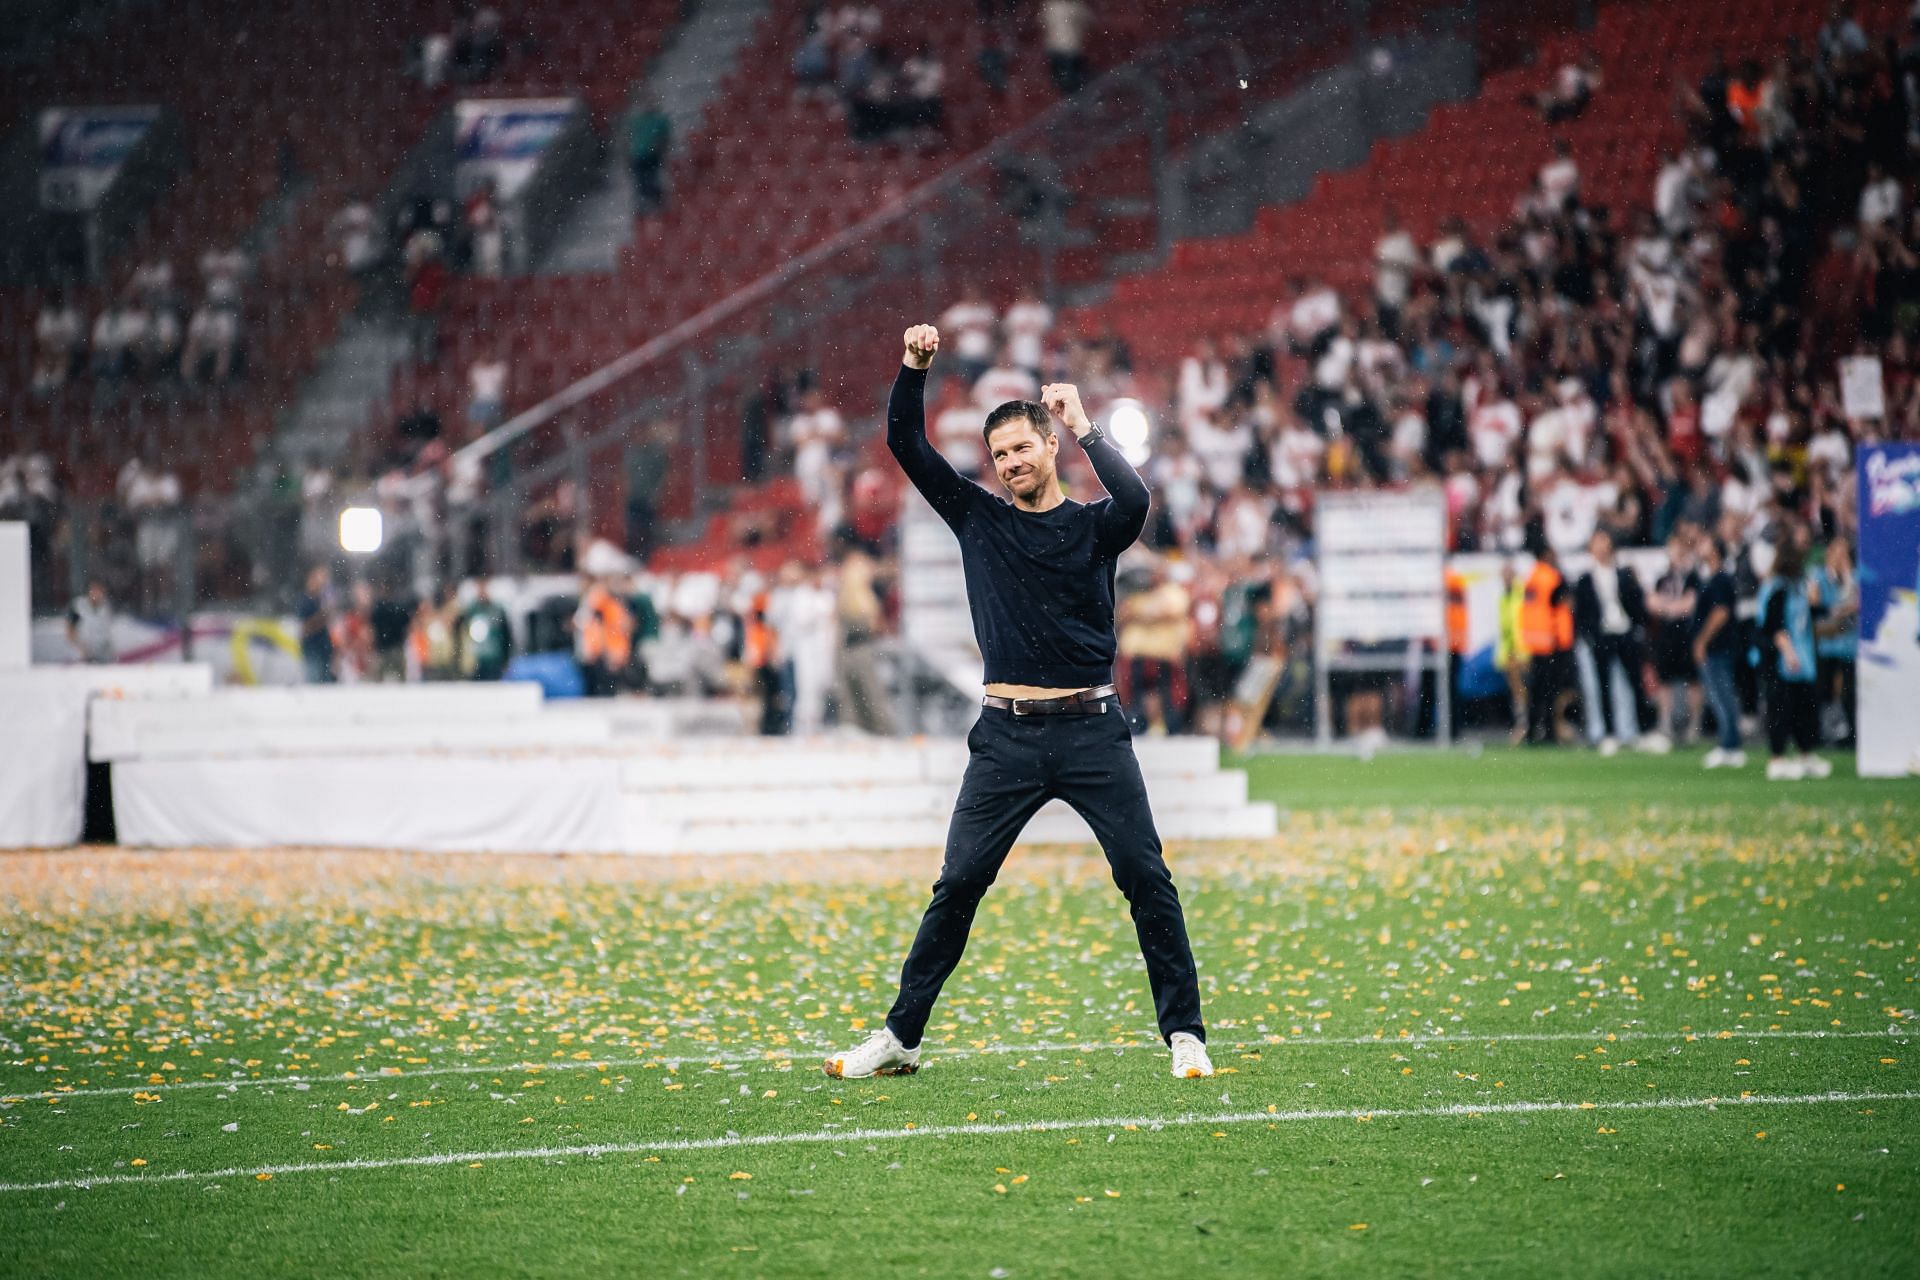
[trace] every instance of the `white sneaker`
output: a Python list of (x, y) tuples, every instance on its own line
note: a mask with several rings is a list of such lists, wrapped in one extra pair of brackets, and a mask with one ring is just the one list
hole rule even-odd
[(1642, 736), (1635, 742), (1636, 749), (1644, 753), (1660, 755), (1669, 754), (1673, 749), (1673, 742), (1665, 733), (1656, 731)]
[(1709, 771), (1729, 766), (1730, 753), (1716, 746), (1708, 751), (1704, 758), (1704, 768)]
[(1171, 1074), (1176, 1078), (1185, 1079), (1210, 1077), (1215, 1073), (1203, 1042), (1190, 1033), (1180, 1032), (1173, 1035), (1170, 1039), (1172, 1054)]
[(1610, 737), (1605, 737), (1600, 742), (1598, 747), (1599, 753), (1602, 757), (1612, 757), (1618, 754), (1620, 745), (1617, 739)]
[(1767, 779), (1771, 781), (1779, 780), (1784, 781), (1802, 780), (1805, 775), (1799, 760), (1783, 757), (1770, 760), (1766, 773)]
[(823, 1065), (824, 1074), (832, 1078), (850, 1079), (868, 1078), (877, 1075), (914, 1074), (918, 1069), (921, 1048), (906, 1049), (891, 1030), (883, 1025), (855, 1049), (827, 1059)]
[(1744, 769), (1747, 764), (1747, 756), (1743, 749), (1735, 749), (1724, 753), (1724, 767), (1735, 769)]
[(1805, 777), (1815, 779), (1826, 779), (1832, 774), (1832, 764), (1822, 757), (1814, 754), (1803, 754), (1798, 761)]

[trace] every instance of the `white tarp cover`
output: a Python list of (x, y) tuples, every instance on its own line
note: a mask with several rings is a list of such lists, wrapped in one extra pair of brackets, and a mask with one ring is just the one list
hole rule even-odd
[(133, 760), (114, 765), (114, 808), (121, 844), (159, 846), (382, 848), (439, 852), (513, 852), (586, 853), (619, 851), (623, 837), (619, 763), (611, 758), (436, 756), (422, 754), (261, 759)]
[(86, 778), (86, 733), (89, 700), (96, 696), (185, 696), (209, 690), (212, 676), (206, 667), (183, 664), (157, 668), (114, 666), (15, 669), (0, 672), (0, 848), (47, 847), (74, 844), (83, 833)]

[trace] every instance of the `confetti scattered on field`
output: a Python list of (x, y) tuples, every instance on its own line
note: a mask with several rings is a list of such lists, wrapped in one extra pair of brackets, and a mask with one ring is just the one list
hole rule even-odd
[[(825, 1274), (896, 1241), (908, 1214), (908, 1274), (1111, 1274), (1158, 1232), (1174, 1231), (1202, 1274), (1284, 1243), (1307, 1269), (1407, 1269), (1421, 1255), (1506, 1257), (1512, 1222), (1558, 1223), (1570, 1262), (1599, 1245), (1657, 1271), (1741, 1266), (1718, 1250), (1661, 1255), (1655, 1224), (1730, 1211), (1744, 1193), (1786, 1238), (1744, 1256), (1760, 1271), (1841, 1247), (1868, 1273), (1891, 1260), (1920, 1190), (1920, 1074), (1914, 1071), (1920, 833), (1909, 805), (1792, 805), (1743, 812), (1420, 807), (1290, 813), (1274, 842), (1170, 849), (1200, 964), (1217, 1076), (1198, 1082), (1168, 1080), (1130, 922), (1096, 851), (1019, 851), (982, 907), (968, 953), (929, 1026), (926, 1068), (913, 1079), (827, 1081), (818, 1059), (879, 1025), (939, 857), (935, 852), (717, 860), (439, 857), (341, 852), (91, 851), (6, 856), (0, 919), (11, 959), (0, 973), (0, 1176), (9, 1210), (0, 1271), (193, 1271), (209, 1247), (236, 1273), (392, 1258), (362, 1236), (415, 1223), (401, 1252), (425, 1270), (479, 1265), (523, 1216), (556, 1270), (611, 1265), (635, 1240), (655, 1240), (664, 1274)], [(213, 1242), (263, 1215), (278, 1225), (246, 1250)], [(143, 1221), (188, 1221), (156, 1255)], [(1805, 1210), (1814, 1189), (1847, 1210)]]

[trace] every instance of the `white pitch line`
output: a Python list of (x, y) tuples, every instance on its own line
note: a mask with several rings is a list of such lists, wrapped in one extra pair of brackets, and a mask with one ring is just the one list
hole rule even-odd
[(1419, 1108), (1379, 1108), (1304, 1109), (1206, 1114), (1189, 1112), (1173, 1116), (1115, 1117), (1017, 1123), (978, 1123), (898, 1129), (863, 1129), (564, 1146), (271, 1165), (137, 1175), (119, 1174), (28, 1183), (0, 1183), (0, 1194), (71, 1189), (92, 1189), (103, 1186), (288, 1175), (345, 1170), (364, 1171), (531, 1159), (556, 1159), (634, 1154), (965, 1136), (997, 1136), (1125, 1127), (1153, 1131), (1174, 1127), (1351, 1119), (1390, 1119), (1461, 1118), (1562, 1112), (1714, 1109), (1724, 1106), (1780, 1106), (1920, 1100), (1920, 1091), (1832, 1092), (1813, 1094), (1657, 1099), (1611, 1102), (1526, 1101), (1480, 1105), (1460, 1104)]
[[(833, 1048), (803, 1046), (790, 1052), (690, 1054), (662, 1053), (643, 1057), (451, 1066), (385, 1073), (377, 1069), (354, 1074), (192, 1081), (0, 1093), (0, 1102), (115, 1096), (167, 1090), (224, 1090), (261, 1087), (402, 1082), (441, 1076), (531, 1074), (689, 1064), (768, 1065), (830, 1054)], [(1873, 1031), (1775, 1030), (1752, 1029), (1711, 1032), (1622, 1030), (1590, 1032), (1544, 1032), (1479, 1035), (1449, 1033), (1428, 1035), (1330, 1038), (1307, 1037), (1208, 1042), (1212, 1049), (1246, 1049), (1454, 1044), (1538, 1043), (1643, 1040), (1681, 1040), (1710, 1041), (1764, 1039), (1844, 1040), (1859, 1039), (1904, 1039), (1920, 1032), (1920, 1028), (1891, 1027)], [(960, 1047), (927, 1046), (931, 1061), (1020, 1053), (1092, 1053), (1164, 1048), (1157, 1042), (1103, 1043), (1088, 1040)]]

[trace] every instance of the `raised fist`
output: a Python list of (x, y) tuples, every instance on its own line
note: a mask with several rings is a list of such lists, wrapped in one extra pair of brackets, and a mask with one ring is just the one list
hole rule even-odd
[(1082, 406), (1077, 388), (1074, 384), (1049, 384), (1041, 389), (1041, 400), (1049, 412), (1063, 425), (1078, 435), (1091, 428), (1091, 424)]
[(904, 334), (905, 353), (903, 361), (908, 367), (923, 370), (929, 368), (939, 347), (940, 339), (938, 331), (934, 326), (922, 324), (910, 327)]

